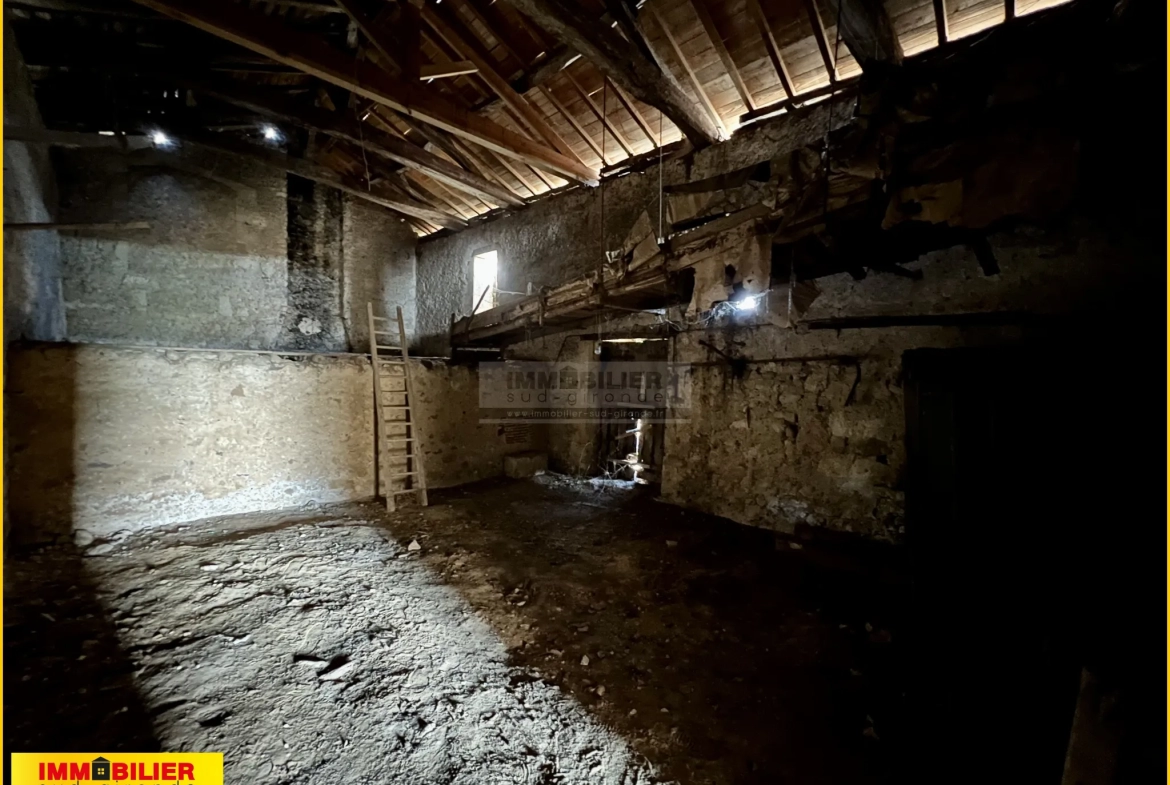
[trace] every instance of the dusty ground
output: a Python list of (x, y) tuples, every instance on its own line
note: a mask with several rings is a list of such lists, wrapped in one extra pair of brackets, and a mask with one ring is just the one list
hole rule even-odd
[(891, 599), (868, 581), (811, 567), (801, 551), (776, 551), (769, 534), (658, 503), (642, 490), (578, 483), (551, 476), (528, 482), (492, 482), (432, 495), (432, 507), (387, 515), (374, 505), (209, 520), (114, 541), (44, 547), (11, 556), (5, 572), (5, 730), (9, 749), (145, 750), (153, 748), (224, 751), (229, 782), (612, 783), (862, 783), (888, 780), (899, 706)]

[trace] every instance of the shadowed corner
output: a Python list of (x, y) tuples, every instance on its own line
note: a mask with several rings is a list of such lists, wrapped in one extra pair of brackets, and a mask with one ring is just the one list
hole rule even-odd
[[(157, 751), (160, 745), (136, 684), (136, 667), (120, 640), (118, 627), (135, 619), (111, 615), (102, 587), (92, 579), (90, 565), (111, 547), (86, 531), (74, 528), (74, 421), (76, 362), (46, 362), (46, 351), (27, 347), (7, 353), (5, 404), (17, 417), (6, 417), (5, 447), (16, 460), (6, 463), (8, 499), (4, 578), (4, 721), (6, 750), (20, 752)], [(27, 395), (27, 384), (36, 387), (36, 395)], [(53, 498), (51, 506), (37, 500)]]

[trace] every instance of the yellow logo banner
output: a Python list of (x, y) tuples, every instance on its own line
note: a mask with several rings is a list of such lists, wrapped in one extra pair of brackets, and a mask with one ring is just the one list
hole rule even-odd
[(114, 753), (108, 754), (88, 753), (12, 753), (11, 758), (11, 785), (46, 785), (51, 782), (83, 783), (88, 782), (115, 782), (129, 785), (223, 785), (223, 753)]

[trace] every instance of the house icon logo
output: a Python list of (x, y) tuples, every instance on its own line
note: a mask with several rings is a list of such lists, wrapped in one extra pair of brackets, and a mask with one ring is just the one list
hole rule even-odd
[(96, 781), (99, 780), (111, 780), (110, 761), (100, 756), (92, 761), (91, 770), (91, 779)]

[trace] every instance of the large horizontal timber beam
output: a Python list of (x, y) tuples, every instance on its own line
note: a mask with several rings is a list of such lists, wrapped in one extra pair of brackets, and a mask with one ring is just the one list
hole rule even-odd
[(224, 0), (134, 0), (139, 4), (269, 58), (433, 125), (506, 156), (543, 168), (575, 181), (591, 184), (597, 183), (598, 173), (580, 162), (537, 142), (519, 136), (487, 118), (454, 105), (420, 83), (396, 79), (373, 63), (356, 59), (334, 48), (316, 36), (285, 28), (270, 18), (246, 11)]
[(606, 75), (636, 98), (666, 114), (697, 148), (721, 140), (721, 130), (707, 114), (699, 110), (675, 78), (654, 53), (623, 36), (573, 0), (506, 0), (516, 9), (556, 36), (569, 47), (581, 54)]
[(876, 64), (897, 65), (903, 61), (903, 51), (887, 11), (880, 0), (840, 0), (839, 16), (840, 33), (842, 40), (864, 71), (870, 71)]
[(487, 199), (502, 206), (522, 207), (526, 204), (507, 190), (477, 174), (466, 170), (405, 140), (380, 131), (357, 120), (341, 119), (338, 115), (310, 106), (303, 106), (276, 95), (265, 95), (241, 86), (224, 86), (178, 76), (178, 82), (197, 92), (264, 116), (298, 125), (337, 138), (429, 176), (459, 190)]

